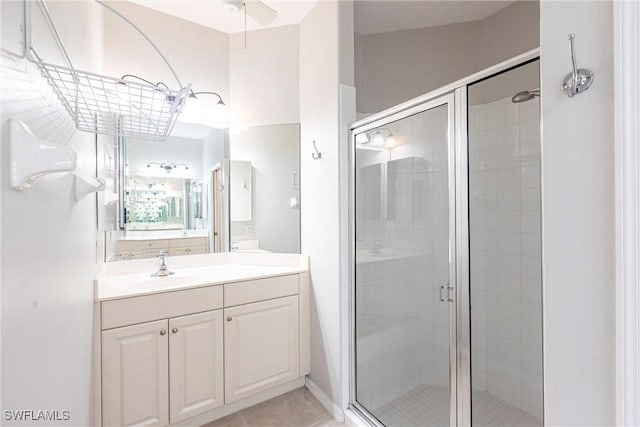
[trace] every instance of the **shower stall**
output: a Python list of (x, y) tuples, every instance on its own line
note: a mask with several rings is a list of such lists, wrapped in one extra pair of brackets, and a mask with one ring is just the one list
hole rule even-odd
[(351, 167), (351, 308), (351, 407), (375, 426), (543, 426), (542, 303), (539, 77), (538, 51), (533, 51), (456, 83), (355, 123), (352, 127)]

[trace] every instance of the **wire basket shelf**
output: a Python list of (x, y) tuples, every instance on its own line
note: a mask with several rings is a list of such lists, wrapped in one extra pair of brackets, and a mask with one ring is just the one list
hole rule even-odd
[(75, 123), (78, 130), (101, 134), (156, 141), (163, 141), (170, 135), (178, 116), (191, 90), (190, 86), (177, 90), (128, 80), (124, 80), (39, 61), (34, 61), (49, 84)]

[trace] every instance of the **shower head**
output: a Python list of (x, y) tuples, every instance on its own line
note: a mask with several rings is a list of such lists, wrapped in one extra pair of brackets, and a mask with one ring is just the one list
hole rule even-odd
[(526, 91), (522, 91), (515, 94), (512, 98), (512, 102), (515, 103), (520, 103), (528, 101), (540, 96), (539, 90), (530, 90)]

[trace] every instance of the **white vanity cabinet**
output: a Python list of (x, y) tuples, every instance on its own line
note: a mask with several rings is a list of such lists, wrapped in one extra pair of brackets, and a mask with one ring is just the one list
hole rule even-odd
[(103, 416), (103, 426), (124, 425), (166, 426), (169, 422), (168, 357), (168, 349), (167, 320), (163, 320), (109, 330), (102, 333), (102, 378), (103, 392), (102, 396)]
[(299, 375), (299, 352), (298, 295), (249, 304), (225, 309), (225, 358), (226, 362), (225, 377), (225, 396), (227, 402), (232, 402), (279, 384), (296, 379)]
[(102, 415), (99, 424), (106, 426), (159, 426), (191, 424), (217, 418), (256, 402), (256, 397), (282, 386), (295, 383), (309, 373), (309, 310), (308, 273), (302, 273), (226, 283), (105, 300), (98, 303), (101, 329), (100, 387)]
[(170, 421), (173, 423), (216, 408), (224, 404), (223, 313), (221, 309), (207, 312), (170, 319), (169, 324), (170, 335), (169, 344), (169, 379), (170, 401)]

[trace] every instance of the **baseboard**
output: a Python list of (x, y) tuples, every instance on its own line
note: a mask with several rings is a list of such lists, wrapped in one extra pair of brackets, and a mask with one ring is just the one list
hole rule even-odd
[(263, 402), (304, 386), (305, 386), (305, 376), (298, 379), (282, 384), (235, 402), (223, 406), (206, 413), (194, 417), (184, 421), (173, 424), (170, 426), (200, 426), (224, 417), (231, 414)]
[(340, 422), (344, 422), (345, 418), (344, 411), (335, 404), (309, 377), (306, 377), (305, 384), (306, 388), (310, 391), (335, 419)]

